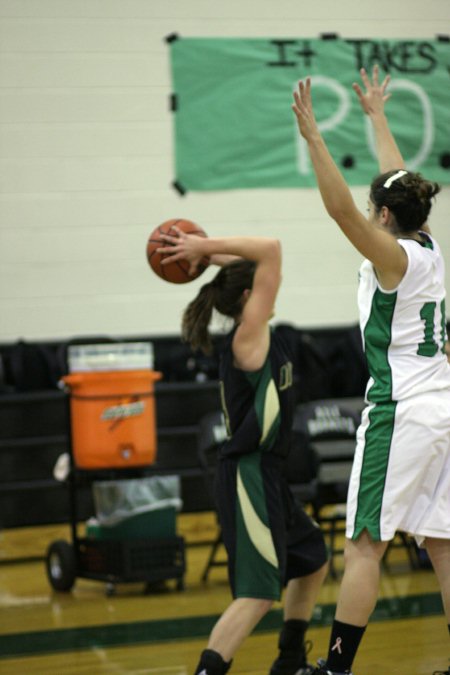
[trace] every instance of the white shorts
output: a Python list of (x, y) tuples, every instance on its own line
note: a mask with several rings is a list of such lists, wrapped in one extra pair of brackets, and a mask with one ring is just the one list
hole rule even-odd
[(450, 390), (442, 390), (415, 396), (398, 402), (369, 405), (363, 412), (361, 424), (357, 432), (357, 443), (348, 494), (346, 536), (356, 540), (363, 530), (367, 529), (373, 540), (391, 541), (398, 530), (414, 535), (419, 544), (427, 537), (450, 539)]

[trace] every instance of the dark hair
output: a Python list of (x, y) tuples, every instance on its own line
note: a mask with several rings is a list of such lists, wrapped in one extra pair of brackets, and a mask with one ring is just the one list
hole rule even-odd
[[(416, 232), (426, 222), (432, 206), (432, 198), (439, 193), (441, 187), (436, 183), (425, 180), (419, 173), (407, 172), (389, 183), (388, 179), (396, 175), (398, 171), (393, 170), (379, 175), (372, 181), (370, 189), (370, 198), (374, 205), (377, 214), (384, 205), (392, 212), (395, 217), (399, 232)], [(387, 180), (390, 186), (384, 186)]]
[(184, 341), (189, 343), (193, 350), (200, 349), (207, 354), (212, 352), (212, 343), (208, 328), (212, 315), (213, 309), (224, 315), (236, 320), (242, 312), (242, 295), (244, 290), (252, 288), (256, 266), (254, 262), (240, 259), (222, 267), (212, 281), (202, 286), (196, 298), (189, 304), (184, 312), (182, 320), (182, 337)]

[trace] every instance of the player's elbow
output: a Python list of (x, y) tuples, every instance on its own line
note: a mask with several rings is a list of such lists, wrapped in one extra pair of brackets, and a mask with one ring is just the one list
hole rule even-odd
[(282, 250), (281, 243), (278, 239), (273, 239), (271, 244), (272, 248), (271, 255), (274, 274), (276, 278), (278, 286), (279, 287), (281, 283), (281, 278), (282, 256)]
[(277, 260), (281, 262), (282, 249), (280, 240), (273, 238), (267, 240), (268, 250), (269, 254), (273, 260)]
[(358, 219), (357, 217), (358, 213), (356, 209), (352, 207), (348, 208), (345, 206), (341, 206), (337, 205), (333, 208), (328, 210), (328, 212), (331, 217), (337, 224), (342, 230), (347, 231)]

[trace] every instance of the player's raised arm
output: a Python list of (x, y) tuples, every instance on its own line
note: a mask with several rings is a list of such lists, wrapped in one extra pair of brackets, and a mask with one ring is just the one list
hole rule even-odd
[(379, 226), (383, 220), (387, 220), (393, 216), (386, 207), (379, 217), (380, 223), (376, 222), (373, 207), (368, 219), (358, 209), (343, 177), (336, 165), (320, 133), (315, 119), (311, 95), (311, 81), (308, 77), (305, 83), (300, 81), (298, 91), (294, 92), (294, 103), (292, 107), (296, 116), (300, 133), (305, 138), (323, 202), (329, 214), (337, 223), (343, 232), (362, 255), (371, 260), (377, 269), (384, 274), (389, 287), (394, 287), (402, 277), (406, 269), (407, 263), (406, 256), (394, 236), (384, 228)]
[[(281, 246), (277, 239), (262, 237), (241, 237), (203, 238), (183, 233), (174, 225), (175, 236), (163, 235), (163, 240), (171, 245), (157, 250), (166, 256), (165, 264), (182, 259), (188, 261), (192, 271), (203, 256), (216, 258), (224, 273), (218, 276), (216, 280), (204, 285), (200, 292), (200, 297), (193, 301), (188, 312), (188, 327), (185, 332), (188, 341), (192, 343), (191, 334), (197, 333), (191, 327), (200, 320), (192, 320), (194, 309), (209, 304), (211, 311), (213, 304), (219, 312), (233, 317), (238, 325), (233, 341), (233, 350), (237, 366), (245, 370), (255, 370), (261, 367), (266, 358), (270, 341), (269, 321), (272, 315), (281, 280)], [(238, 275), (240, 268), (230, 266), (240, 262), (254, 263), (251, 282), (247, 286), (244, 277), (232, 284), (229, 278), (233, 278), (232, 269)], [(222, 301), (219, 297), (229, 284), (230, 288), (229, 296), (237, 297), (234, 309), (229, 308), (225, 311)], [(205, 330), (211, 316), (202, 311), (201, 315), (206, 317)], [(194, 346), (202, 348), (201, 342), (196, 341)], [(201, 339), (207, 345), (208, 341)], [(229, 297), (226, 301), (228, 307)]]
[[(386, 76), (380, 85), (379, 78), (379, 66), (374, 64), (371, 81), (364, 67), (360, 71), (364, 90), (356, 81), (352, 86), (359, 100), (362, 110), (370, 119), (374, 132), (380, 173), (397, 170), (405, 168), (405, 162), (389, 126), (389, 122), (385, 113), (385, 104), (391, 96), (387, 91), (391, 76)], [(421, 229), (431, 234), (429, 226), (425, 223)]]
[(385, 114), (385, 102), (390, 98), (391, 94), (386, 93), (390, 78), (388, 74), (380, 85), (379, 79), (379, 66), (375, 65), (372, 72), (372, 81), (363, 67), (360, 71), (361, 77), (364, 89), (357, 83), (353, 83), (353, 88), (357, 95), (362, 109), (369, 117), (375, 134), (376, 146), (380, 173), (384, 173), (388, 171), (395, 170), (404, 169), (405, 165), (404, 160), (390, 129), (387, 118)]

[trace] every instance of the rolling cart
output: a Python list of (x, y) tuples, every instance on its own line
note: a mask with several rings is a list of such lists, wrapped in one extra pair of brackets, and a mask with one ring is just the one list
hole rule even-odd
[[(184, 539), (172, 532), (166, 536), (147, 536), (125, 535), (101, 537), (78, 535), (79, 519), (78, 489), (82, 481), (90, 482), (105, 471), (116, 478), (147, 467), (153, 462), (156, 454), (156, 433), (154, 391), (154, 382), (162, 376), (149, 368), (141, 369), (101, 372), (76, 372), (63, 378), (67, 395), (67, 408), (70, 431), (69, 438), (70, 469), (67, 479), (70, 507), (71, 542), (60, 540), (53, 541), (48, 548), (45, 564), (49, 583), (57, 591), (71, 591), (78, 577), (106, 582), (107, 593), (113, 593), (116, 583), (143, 582), (149, 585), (174, 578), (177, 590), (184, 590), (184, 576), (186, 567)], [(111, 351), (111, 345), (96, 345), (96, 354), (101, 347)], [(129, 353), (133, 343), (128, 343), (125, 350)]]

